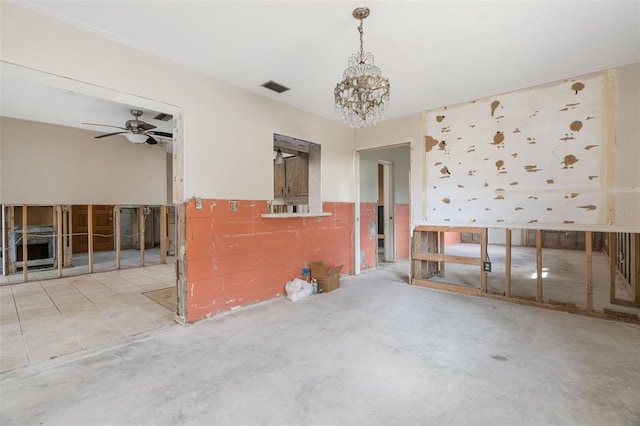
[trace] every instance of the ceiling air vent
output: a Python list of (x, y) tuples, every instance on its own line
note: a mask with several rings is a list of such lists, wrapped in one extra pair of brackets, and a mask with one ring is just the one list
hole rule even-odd
[(261, 85), (261, 86), (276, 92), (281, 93), (290, 90), (289, 88), (279, 84), (271, 80), (267, 82)]
[(154, 117), (155, 120), (166, 121), (168, 121), (172, 119), (172, 115), (163, 113), (160, 113)]

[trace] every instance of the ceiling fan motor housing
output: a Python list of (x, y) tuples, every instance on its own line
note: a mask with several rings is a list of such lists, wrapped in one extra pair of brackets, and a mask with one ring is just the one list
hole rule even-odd
[(143, 115), (143, 110), (131, 109), (130, 113), (134, 116), (134, 120), (127, 120), (124, 127), (88, 123), (84, 123), (94, 125), (118, 128), (124, 130), (119, 132), (115, 132), (97, 136), (94, 138), (102, 138), (115, 135), (122, 134), (132, 143), (136, 143), (137, 144), (146, 142), (147, 144), (154, 145), (159, 144), (155, 137), (159, 137), (172, 138), (172, 133), (157, 131), (153, 131), (157, 126), (139, 120), (139, 117)]

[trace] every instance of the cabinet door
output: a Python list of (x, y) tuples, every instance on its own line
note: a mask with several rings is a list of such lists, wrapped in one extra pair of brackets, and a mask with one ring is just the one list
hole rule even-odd
[(294, 157), (285, 158), (285, 180), (286, 186), (285, 191), (286, 197), (291, 197), (308, 196), (308, 154), (304, 153), (301, 153)]
[(280, 164), (276, 164), (274, 160), (274, 198), (283, 198), (286, 196), (285, 191), (285, 163)]

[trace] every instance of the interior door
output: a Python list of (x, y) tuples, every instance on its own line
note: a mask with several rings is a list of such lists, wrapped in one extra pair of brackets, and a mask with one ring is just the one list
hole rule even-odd
[[(93, 240), (94, 252), (103, 251), (114, 250), (113, 206), (109, 205), (93, 205)], [(83, 253), (88, 251), (88, 205), (72, 206), (73, 242), (73, 251), (76, 253)]]

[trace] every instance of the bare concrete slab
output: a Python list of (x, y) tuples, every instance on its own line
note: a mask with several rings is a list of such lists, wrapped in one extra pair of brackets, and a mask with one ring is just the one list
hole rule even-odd
[(114, 343), (0, 374), (1, 425), (189, 425), (193, 424), (222, 425), (391, 425), (636, 425), (640, 423), (640, 326), (603, 320), (409, 286), (402, 272), (404, 268), (387, 267), (343, 279), (341, 289), (294, 303), (281, 298), (186, 326), (168, 326)]

